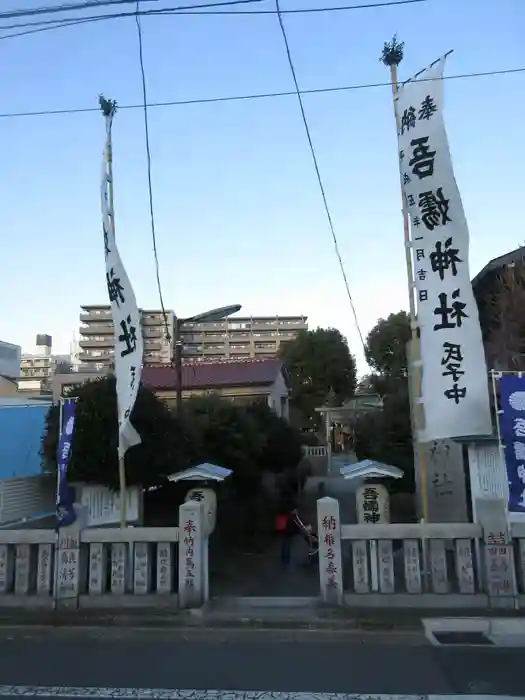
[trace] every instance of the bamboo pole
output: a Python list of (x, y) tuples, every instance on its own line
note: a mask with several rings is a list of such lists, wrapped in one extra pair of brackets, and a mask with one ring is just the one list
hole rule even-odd
[[(112, 144), (109, 138), (105, 155), (107, 168), (107, 183), (108, 199), (109, 217), (113, 235), (115, 235), (114, 206), (114, 201)], [(126, 483), (125, 456), (118, 459), (120, 503), (119, 501), (120, 519), (120, 527), (125, 528), (127, 523), (126, 502)], [(111, 100), (107, 100), (101, 96), (99, 102), (105, 119), (114, 116), (116, 109), (116, 103)]]
[[(125, 456), (119, 458), (119, 481), (120, 501), (119, 505), (120, 509), (120, 527), (125, 529), (127, 521), (127, 514), (126, 510), (127, 506), (126, 499), (127, 494), (125, 461)], [(109, 141), (106, 157), (108, 169), (108, 195), (110, 215), (111, 225), (114, 233), (115, 232), (114, 213), (114, 196), (112, 158), (112, 145)]]
[[(58, 576), (59, 562), (60, 525), (59, 514), (59, 498), (60, 476), (60, 466), (57, 459), (56, 499), (56, 515), (55, 538), (54, 558), (53, 581), (53, 610), (56, 610), (58, 606), (58, 584), (59, 580)], [(63, 403), (64, 399), (60, 396), (59, 403), (59, 416), (58, 443), (59, 449), (61, 441), (63, 424)]]
[[(403, 186), (402, 175), (400, 168), (400, 185), (402, 197), (402, 209), (405, 253), (407, 276), (411, 330), (410, 355), (407, 359), (413, 370), (409, 374), (409, 379), (412, 383), (412, 420), (414, 447), (415, 466), (419, 473), (421, 497), (421, 513), (424, 521), (428, 523), (429, 515), (428, 472), (424, 446), (419, 440), (420, 431), (424, 430), (425, 425), (424, 406), (421, 401), (422, 393), (422, 374), (423, 370), (421, 358), (419, 330), (416, 306), (414, 296), (414, 280), (408, 208)], [(382, 61), (389, 67), (390, 71), (395, 120), (398, 134), (400, 129), (400, 117), (398, 109), (398, 81), (397, 68), (403, 57), (403, 44), (398, 44), (395, 37), (390, 45), (386, 44), (383, 52)]]

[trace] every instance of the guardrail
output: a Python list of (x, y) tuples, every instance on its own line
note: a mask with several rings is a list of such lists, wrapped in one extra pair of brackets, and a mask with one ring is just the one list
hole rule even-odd
[(302, 445), (302, 449), (304, 456), (309, 457), (327, 457), (327, 450), (326, 446), (312, 446)]
[(53, 530), (0, 530), (0, 607), (51, 607), (55, 605), (87, 607), (142, 606), (152, 605), (190, 607), (200, 607), (208, 597), (207, 539), (204, 535), (204, 513), (202, 504), (194, 501), (181, 505), (178, 527), (80, 529), (74, 525), (61, 529), (58, 538)]
[(330, 497), (318, 500), (319, 553), (321, 597), (327, 601), (359, 607), (398, 607), (489, 608), (494, 607), (525, 608), (525, 524), (513, 525), (510, 541), (500, 540), (501, 535), (488, 534), (479, 524), (392, 524), (340, 525), (338, 502)]

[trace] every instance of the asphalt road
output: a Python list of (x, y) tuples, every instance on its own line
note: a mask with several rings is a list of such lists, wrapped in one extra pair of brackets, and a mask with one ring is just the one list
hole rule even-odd
[[(41, 628), (31, 631), (0, 629), (0, 698), (35, 696), (35, 687), (41, 697), (75, 697), (71, 688), (84, 692), (90, 688), (131, 688), (242, 691), (423, 695), (428, 694), (484, 694), (525, 696), (525, 649), (434, 647), (419, 633), (347, 633), (308, 631), (287, 632), (247, 630), (140, 631), (134, 630), (57, 630)], [(55, 686), (53, 693), (46, 695), (41, 686)], [(25, 686), (11, 694), (6, 686)], [(203, 697), (196, 693), (188, 696), (195, 698)], [(94, 696), (109, 697), (99, 692)]]

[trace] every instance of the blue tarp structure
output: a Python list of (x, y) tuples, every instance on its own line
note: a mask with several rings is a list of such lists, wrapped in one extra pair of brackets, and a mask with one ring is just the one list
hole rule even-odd
[(42, 473), (40, 449), (41, 449), (41, 439), (44, 432), (46, 416), (51, 404), (10, 405), (0, 406), (0, 479), (6, 479), (35, 476)]

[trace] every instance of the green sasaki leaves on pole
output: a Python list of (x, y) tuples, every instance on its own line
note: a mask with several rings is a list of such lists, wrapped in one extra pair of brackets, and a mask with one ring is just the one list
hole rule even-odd
[(385, 43), (379, 60), (385, 65), (389, 67), (400, 64), (403, 59), (404, 53), (404, 42), (398, 42), (395, 34), (391, 41)]
[(101, 94), (99, 97), (99, 105), (104, 117), (110, 117), (114, 116), (117, 110), (117, 102), (114, 100), (108, 100)]

